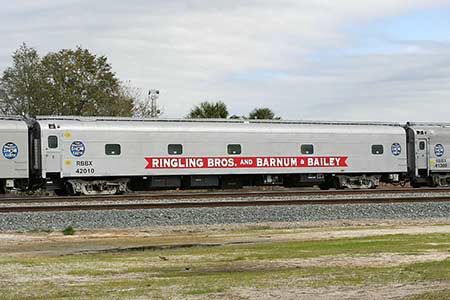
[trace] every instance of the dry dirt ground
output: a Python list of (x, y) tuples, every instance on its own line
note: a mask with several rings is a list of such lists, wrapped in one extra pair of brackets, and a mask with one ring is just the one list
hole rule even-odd
[(443, 266), (450, 266), (450, 219), (422, 221), (355, 221), (351, 222), (243, 224), (239, 225), (163, 227), (100, 231), (76, 231), (75, 235), (66, 236), (59, 232), (0, 232), (0, 299), (26, 298), (31, 299), (50, 299), (54, 298), (85, 299), (309, 299), (450, 299), (450, 273)]

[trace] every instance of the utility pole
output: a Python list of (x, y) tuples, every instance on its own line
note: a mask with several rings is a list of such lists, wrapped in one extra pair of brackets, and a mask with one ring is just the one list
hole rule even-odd
[(161, 112), (158, 108), (157, 101), (159, 98), (159, 90), (154, 89), (150, 89), (148, 93), (148, 96), (150, 100), (150, 117), (152, 118), (158, 118)]

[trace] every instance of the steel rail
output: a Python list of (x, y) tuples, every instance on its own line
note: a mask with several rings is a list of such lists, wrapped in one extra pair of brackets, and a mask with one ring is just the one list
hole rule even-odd
[(196, 199), (215, 198), (245, 198), (268, 197), (310, 196), (349, 195), (360, 194), (364, 195), (389, 194), (416, 193), (429, 193), (450, 192), (449, 188), (407, 188), (405, 189), (384, 189), (366, 190), (362, 189), (358, 190), (334, 190), (330, 191), (314, 190), (297, 190), (255, 191), (209, 192), (178, 192), (156, 193), (137, 194), (115, 195), (76, 196), (41, 196), (19, 197), (0, 197), (0, 204), (46, 203), (73, 202), (115, 201), (128, 201), (151, 200), (166, 200), (187, 199), (198, 198)]
[(322, 199), (272, 200), (258, 200), (236, 201), (199, 202), (184, 202), (154, 203), (150, 202), (142, 203), (103, 204), (81, 205), (56, 205), (52, 206), (48, 205), (38, 206), (16, 206), (0, 207), (0, 213), (46, 212), (67, 211), (109, 210), (125, 210), (148, 209), (169, 209), (192, 208), (238, 207), (271, 206), (288, 206), (311, 205), (330, 205), (383, 204), (408, 203), (433, 202), (450, 202), (450, 196), (440, 196), (436, 197), (415, 197), (393, 198), (388, 197), (384, 198), (373, 198), (357, 199), (353, 198), (343, 199), (334, 199), (326, 200)]

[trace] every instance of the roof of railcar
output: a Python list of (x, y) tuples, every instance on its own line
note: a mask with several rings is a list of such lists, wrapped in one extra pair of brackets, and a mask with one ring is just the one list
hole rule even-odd
[(23, 117), (19, 116), (0, 116), (0, 130), (19, 130), (17, 129), (24, 130), (28, 130), (28, 127), (26, 122)]
[(411, 128), (413, 130), (421, 133), (422, 134), (429, 134), (427, 135), (438, 137), (436, 138), (442, 137), (446, 137), (450, 136), (450, 123), (414, 123), (410, 122), (407, 124), (407, 128)]
[(400, 134), (404, 133), (402, 125), (398, 123), (366, 122), (304, 121), (268, 120), (235, 120), (213, 119), (146, 119), (95, 117), (44, 117), (38, 117), (41, 128), (47, 130), (50, 126), (64, 130), (121, 131), (165, 131), (170, 132), (179, 131), (202, 132), (208, 131), (213, 132), (237, 132), (282, 133), (356, 133), (381, 134)]
[(450, 123), (438, 122), (408, 122), (406, 125), (409, 127), (427, 127), (434, 128), (438, 127), (442, 128), (446, 128), (450, 127)]
[(11, 116), (6, 116), (0, 115), (0, 120), (7, 120), (22, 121), (24, 120), (24, 117), (20, 116), (13, 115)]
[(327, 121), (305, 120), (306, 121), (298, 120), (270, 120), (248, 119), (180, 119), (150, 118), (138, 118), (116, 117), (90, 117), (68, 116), (38, 116), (36, 120), (49, 121), (69, 121), (92, 122), (105, 122), (109, 121), (120, 122), (133, 122), (172, 123), (215, 123), (213, 124), (221, 123), (228, 124), (232, 123), (239, 124), (260, 123), (267, 124), (288, 124), (311, 125), (362, 125), (385, 126), (403, 126), (402, 124), (395, 122), (386, 122), (364, 121)]

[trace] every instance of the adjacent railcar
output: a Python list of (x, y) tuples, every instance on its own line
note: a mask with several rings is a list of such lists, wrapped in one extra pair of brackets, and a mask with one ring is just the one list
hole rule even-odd
[(450, 124), (426, 123), (407, 123), (406, 128), (408, 144), (408, 155), (409, 159), (408, 166), (409, 177), (413, 186), (419, 186), (423, 185), (434, 186), (449, 186), (450, 182)]
[(28, 126), (25, 121), (18, 117), (0, 117), (0, 146), (1, 150), (0, 161), (0, 192), (5, 192), (6, 188), (22, 187), (26, 185), (29, 177), (29, 141)]
[(128, 187), (133, 189), (195, 187), (239, 187), (243, 185), (276, 184), (293, 186), (308, 185), (318, 185), (322, 187), (375, 188), (380, 181), (397, 182), (403, 178), (407, 171), (406, 146), (406, 135), (402, 126), (394, 123), (293, 122), (281, 121), (205, 120), (140, 120), (113, 118), (67, 118), (43, 117), (38, 119), (42, 152), (42, 177), (49, 179), (71, 193), (93, 194), (124, 192)]

